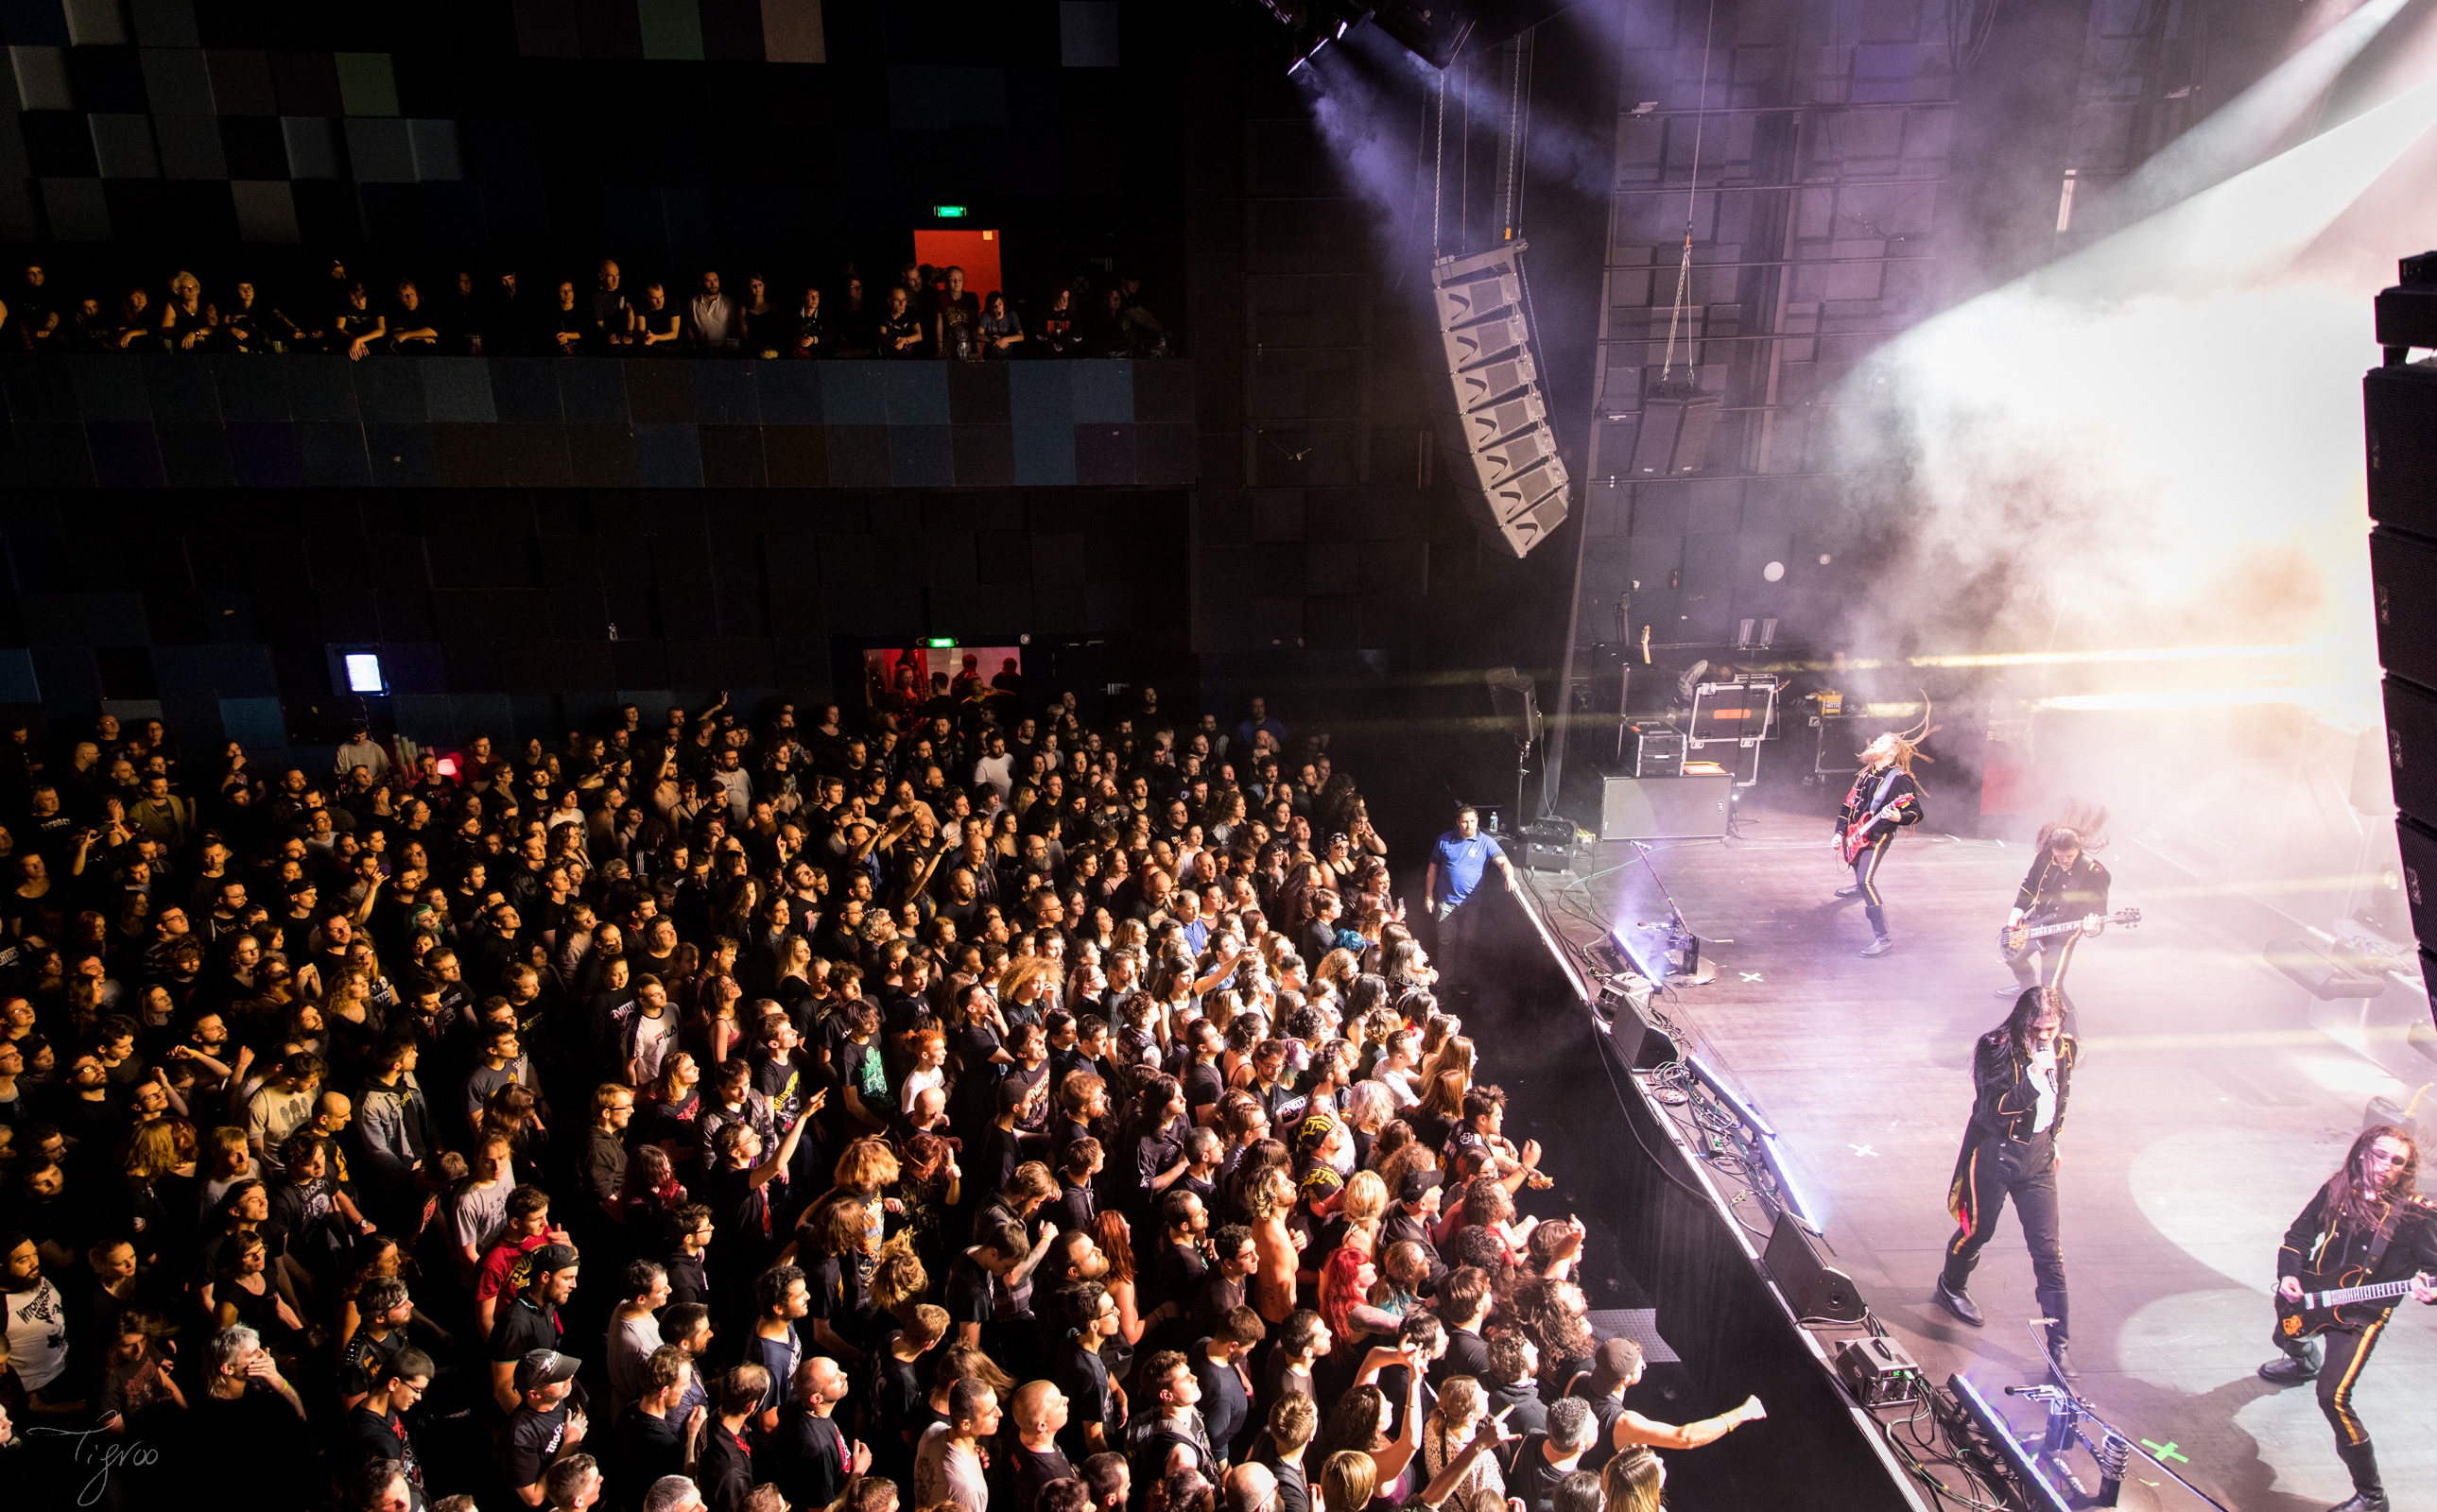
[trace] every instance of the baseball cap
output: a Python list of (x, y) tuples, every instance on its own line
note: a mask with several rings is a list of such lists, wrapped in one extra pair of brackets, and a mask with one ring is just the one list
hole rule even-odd
[(579, 1262), (578, 1251), (567, 1244), (554, 1243), (542, 1246), (533, 1253), (529, 1266), (529, 1274), (536, 1277), (576, 1266)]
[(582, 1361), (552, 1349), (538, 1348), (526, 1352), (519, 1361), (516, 1372), (517, 1386), (521, 1392), (572, 1380), (580, 1369)]
[(1303, 1120), (1296, 1129), (1297, 1147), (1307, 1151), (1316, 1148), (1337, 1126), (1337, 1120), (1326, 1114), (1313, 1114)]
[(1399, 1180), (1398, 1197), (1401, 1202), (1411, 1203), (1418, 1201), (1429, 1191), (1443, 1185), (1443, 1177), (1440, 1172), (1433, 1170), (1408, 1170)]

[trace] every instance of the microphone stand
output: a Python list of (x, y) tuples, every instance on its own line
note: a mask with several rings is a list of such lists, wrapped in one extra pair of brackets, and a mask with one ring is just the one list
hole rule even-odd
[[(2048, 1418), (2040, 1452), (2072, 1486), (2078, 1505), (2093, 1508), (2117, 1508), (2124, 1475), (2132, 1454), (2137, 1454), (2218, 1512), (2233, 1511), (2196, 1486), (2142, 1445), (2107, 1421), (2094, 1405), (2065, 1383), (2040, 1329), (2053, 1321), (2042, 1318), (2025, 1322), (2049, 1367), (2051, 1383), (2006, 1387), (2004, 1394), (2043, 1403)], [(2100, 1471), (2100, 1485), (2095, 1496), (2085, 1490), (2062, 1457), (2077, 1440), (2090, 1451)], [(2085, 1422), (2096, 1425), (2095, 1438), (2084, 1426)]]

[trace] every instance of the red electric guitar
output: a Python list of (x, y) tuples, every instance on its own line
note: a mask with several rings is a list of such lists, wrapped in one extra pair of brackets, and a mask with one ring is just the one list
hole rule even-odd
[(1837, 843), (1840, 856), (1845, 864), (1850, 866), (1869, 844), (1868, 831), (1882, 818), (1892, 819), (1914, 801), (1915, 794), (1905, 793), (1890, 802), (1884, 808), (1857, 819), (1847, 826)]

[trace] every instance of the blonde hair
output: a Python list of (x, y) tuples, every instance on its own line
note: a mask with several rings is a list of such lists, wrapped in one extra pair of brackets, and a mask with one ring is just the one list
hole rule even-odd
[(833, 1180), (838, 1187), (860, 1192), (871, 1192), (898, 1182), (900, 1172), (898, 1157), (886, 1139), (881, 1136), (873, 1135), (855, 1139), (841, 1153), (833, 1171)]
[(1320, 1488), (1329, 1512), (1357, 1512), (1370, 1503), (1376, 1489), (1376, 1466), (1371, 1455), (1360, 1451), (1341, 1451), (1330, 1455), (1322, 1467)]
[(1349, 1225), (1366, 1226), (1376, 1224), (1387, 1209), (1390, 1192), (1380, 1174), (1374, 1171), (1364, 1170), (1356, 1173), (1347, 1182), (1341, 1210)]
[(1660, 1512), (1664, 1475), (1663, 1461), (1647, 1446), (1633, 1446), (1612, 1457), (1601, 1473), (1604, 1512)]

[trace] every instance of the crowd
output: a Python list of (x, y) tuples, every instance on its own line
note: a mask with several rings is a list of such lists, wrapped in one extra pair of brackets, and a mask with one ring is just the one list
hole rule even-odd
[(1003, 292), (969, 289), (961, 268), (907, 263), (884, 292), (872, 290), (850, 264), (827, 293), (818, 283), (780, 288), (757, 272), (728, 287), (717, 270), (704, 270), (691, 287), (653, 280), (632, 288), (616, 261), (601, 261), (589, 280), (557, 279), (528, 288), (513, 269), (486, 284), (464, 269), (430, 287), (410, 276), (366, 286), (335, 258), (318, 284), (278, 292), (241, 278), (211, 291), (190, 271), (174, 272), (161, 290), (135, 285), (112, 294), (61, 289), (42, 264), (27, 264), (0, 297), (0, 350), (41, 352), (241, 353), (293, 352), (414, 355), (1008, 359), (1022, 356), (1154, 357), (1175, 355), (1174, 336), (1147, 306), (1140, 278), (1126, 274), (1099, 286), (1081, 276), (1057, 288), (1026, 319)]
[[(934, 676), (928, 697), (847, 722), (836, 709), (622, 711), (613, 729), (438, 755), (356, 735), (326, 772), (258, 770), (237, 745), (190, 753), (159, 722), (101, 719), (54, 747), (20, 725), (0, 745), (0, 1154), (1, 1486), (50, 1486), (81, 1505), (805, 1512), (1356, 1512), (1366, 1507), (1646, 1512), (1659, 1504), (1660, 1448), (1707, 1443), (1758, 1409), (1674, 1427), (1624, 1408), (1640, 1353), (1587, 1328), (1577, 1223), (1516, 1211), (1539, 1176), (1391, 888), (1386, 847), (1323, 734), (1287, 729), (1255, 699), (1240, 721), (1165, 719), (1154, 702), (1088, 728), (1076, 703)], [(1428, 903), (1460, 908), (1483, 874), (1482, 846), (1442, 843)]]

